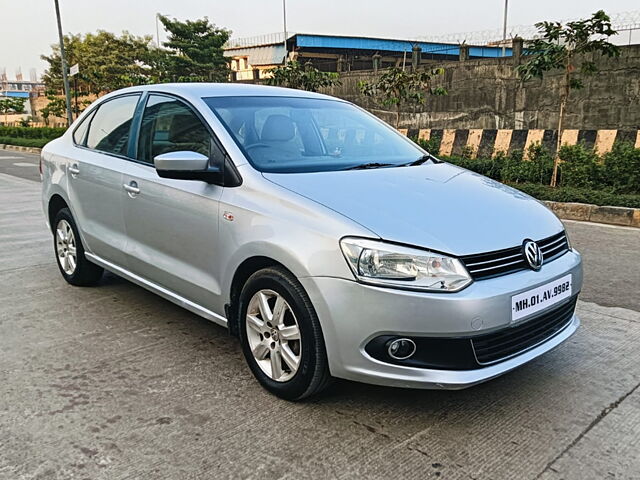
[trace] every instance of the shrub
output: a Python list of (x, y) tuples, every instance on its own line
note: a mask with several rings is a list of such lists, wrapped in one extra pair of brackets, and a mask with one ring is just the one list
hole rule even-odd
[(593, 189), (602, 185), (601, 179), (602, 175), (602, 166), (596, 153), (580, 144), (571, 146), (564, 146), (560, 149), (559, 156), (562, 161), (560, 165), (560, 180), (559, 184), (563, 186)]
[(32, 121), (32, 117), (27, 117), (26, 118), (22, 118), (19, 122), (22, 127), (30, 127)]
[(539, 144), (535, 144), (529, 147), (527, 160), (523, 159), (524, 155), (522, 151), (515, 151), (507, 156), (502, 155), (503, 159), (503, 164), (501, 172), (501, 180), (505, 182), (522, 183), (536, 183), (549, 184), (553, 170), (553, 157), (546, 148)]
[(447, 161), (499, 181), (514, 183), (549, 183), (553, 170), (553, 157), (542, 145), (532, 145), (529, 150), (528, 160), (524, 160), (522, 151), (516, 150), (507, 155), (499, 152), (493, 159), (489, 158), (471, 159), (464, 151), (461, 157), (448, 157)]
[[(472, 158), (468, 151), (464, 149), (460, 156), (447, 157), (446, 161), (502, 182), (510, 184), (539, 199), (563, 202), (574, 202), (640, 208), (640, 150), (628, 143), (616, 143), (611, 151), (602, 158), (583, 145), (563, 146), (560, 152), (560, 157), (563, 161), (560, 165), (560, 187), (554, 188), (548, 187), (553, 171), (554, 156), (539, 143), (530, 147), (527, 160), (523, 160), (523, 151), (513, 151), (509, 154), (499, 153), (493, 158)], [(426, 141), (413, 138), (422, 147), (436, 156), (440, 140), (436, 138)]]
[(499, 156), (494, 159), (474, 159), (462, 157), (451, 157), (447, 159), (449, 162), (461, 167), (478, 173), (499, 181), (502, 181), (501, 172), (503, 165), (504, 157)]
[(6, 137), (0, 136), (0, 144), (12, 145), (17, 146), (32, 147), (41, 148), (52, 140), (49, 139), (35, 138)]
[(571, 187), (549, 187), (548, 185), (532, 184), (514, 184), (512, 186), (540, 200), (545, 200), (561, 202), (574, 202), (592, 204), (603, 206), (618, 206), (636, 208), (640, 208), (640, 194), (619, 194), (606, 191)]
[(604, 157), (602, 172), (603, 182), (617, 192), (621, 193), (640, 194), (640, 149), (636, 148), (630, 143), (619, 143), (614, 145), (613, 149), (608, 153)]
[(51, 140), (62, 136), (66, 130), (66, 128), (43, 127), (23, 127), (25, 126), (16, 127), (0, 126), (0, 137), (4, 137), (32, 139), (44, 139)]
[(416, 137), (413, 137), (412, 140), (425, 150), (435, 156), (439, 155), (439, 150), (441, 141), (441, 137), (435, 136), (428, 140), (420, 139)]

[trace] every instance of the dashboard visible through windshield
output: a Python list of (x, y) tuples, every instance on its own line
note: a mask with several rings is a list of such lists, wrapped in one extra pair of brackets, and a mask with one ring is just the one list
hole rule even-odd
[(311, 98), (272, 96), (239, 96), (235, 97), (211, 97), (203, 99), (224, 125), (254, 167), (263, 172), (291, 173), (344, 170), (365, 165), (384, 166), (399, 166), (412, 162), (424, 155), (423, 151), (404, 137), (373, 116), (346, 102)]

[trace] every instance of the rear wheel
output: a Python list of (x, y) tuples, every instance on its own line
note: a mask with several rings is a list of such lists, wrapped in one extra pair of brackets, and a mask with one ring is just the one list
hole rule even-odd
[(76, 224), (68, 208), (63, 208), (56, 215), (53, 223), (54, 227), (54, 249), (58, 266), (62, 275), (67, 282), (73, 285), (80, 286), (87, 286), (94, 285), (99, 281), (102, 276), (103, 272), (102, 268), (88, 261), (85, 256), (83, 247)]
[(308, 296), (298, 281), (288, 272), (282, 268), (273, 267), (261, 270), (252, 275), (245, 284), (240, 297), (240, 336), (244, 355), (254, 375), (265, 388), (279, 397), (289, 400), (299, 400), (318, 393), (328, 385), (330, 378), (323, 337), (319, 321)]

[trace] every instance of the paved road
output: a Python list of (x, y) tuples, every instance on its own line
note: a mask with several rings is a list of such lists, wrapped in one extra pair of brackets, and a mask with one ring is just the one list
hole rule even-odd
[(29, 180), (40, 181), (40, 177), (38, 165), (39, 155), (11, 151), (9, 150), (0, 150), (0, 173), (2, 173), (27, 179)]
[(611, 303), (637, 309), (638, 276), (619, 277), (623, 262), (637, 267), (639, 232), (584, 224), (568, 224), (574, 243), (583, 250), (587, 264), (587, 286), (578, 308), (584, 327), (565, 345), (522, 368), (496, 380), (465, 391), (449, 392), (401, 390), (339, 381), (324, 397), (298, 405), (272, 398), (259, 387), (244, 364), (239, 346), (224, 330), (111, 274), (96, 288), (74, 288), (64, 283), (57, 272), (39, 205), (39, 184), (30, 180), (0, 173), (0, 368), (0, 479), (266, 478), (371, 478), (538, 479), (637, 478), (640, 471), (640, 313), (631, 309), (600, 306), (592, 301), (600, 296)]
[(584, 222), (565, 221), (572, 245), (582, 254), (585, 261), (585, 282), (581, 298), (605, 306), (617, 306), (640, 311), (640, 229), (634, 228), (593, 224)]

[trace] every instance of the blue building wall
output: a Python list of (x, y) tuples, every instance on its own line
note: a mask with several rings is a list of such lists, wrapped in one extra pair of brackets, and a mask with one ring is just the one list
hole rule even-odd
[(0, 90), (0, 96), (10, 97), (25, 98), (29, 98), (29, 92), (15, 91), (4, 91)]

